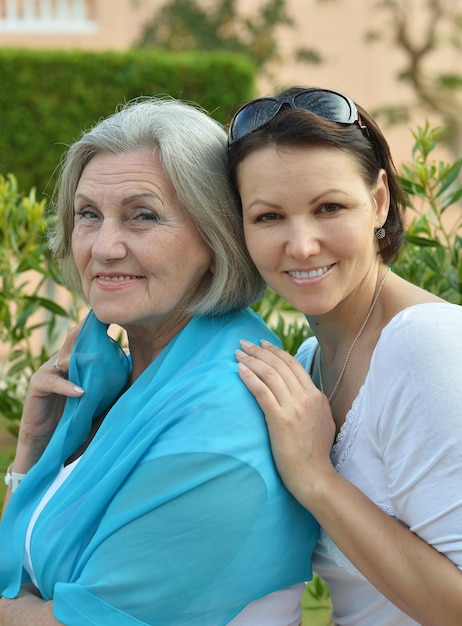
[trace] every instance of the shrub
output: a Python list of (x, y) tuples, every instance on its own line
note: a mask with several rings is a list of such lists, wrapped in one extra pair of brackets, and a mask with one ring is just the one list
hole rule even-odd
[(462, 188), (461, 180), (462, 158), (452, 164), (442, 161), (437, 162), (431, 159), (431, 154), (437, 144), (438, 131), (427, 124), (414, 133), (415, 142), (412, 163), (402, 167), (401, 184), (408, 197), (408, 206), (411, 211), (412, 219), (407, 229), (405, 248), (393, 269), (404, 278), (453, 303), (462, 304), (462, 238), (461, 234), (462, 220), (461, 208)]
[(45, 200), (37, 201), (34, 188), (27, 196), (19, 193), (16, 179), (11, 173), (8, 177), (0, 176), (0, 344), (6, 354), (0, 361), (0, 415), (7, 418), (11, 431), (15, 433), (21, 414), (24, 395), (31, 375), (50, 355), (56, 348), (60, 320), (67, 326), (77, 317), (75, 299), (68, 291), (65, 299), (71, 304), (67, 309), (57, 303), (53, 295), (57, 288), (58, 277), (56, 264), (50, 256), (44, 235), (45, 225), (44, 212)]
[(157, 50), (133, 50), (126, 52), (93, 52), (54, 50), (28, 50), (0, 49), (0, 109), (2, 113), (2, 131), (0, 135), (0, 173), (13, 172), (26, 190), (35, 187), (39, 198), (53, 190), (54, 180), (53, 173), (66, 145), (78, 139), (82, 131), (92, 126), (100, 119), (112, 113), (119, 104), (141, 96), (169, 95), (173, 97), (196, 102), (211, 112), (218, 121), (223, 123), (228, 119), (230, 106), (252, 97), (255, 69), (250, 59), (222, 51), (169, 53)]

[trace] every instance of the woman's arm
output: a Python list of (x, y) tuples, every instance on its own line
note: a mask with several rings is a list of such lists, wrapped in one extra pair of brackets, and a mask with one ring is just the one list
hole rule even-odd
[(450, 626), (459, 624), (462, 613), (462, 574), (451, 561), (379, 508), (358, 489), (335, 471), (330, 460), (330, 452), (334, 437), (335, 429), (327, 398), (316, 389), (301, 364), (282, 351), (266, 343), (261, 347), (244, 344), (238, 354), (240, 377), (254, 395), (265, 413), (276, 463), (286, 485), (300, 502), (313, 514), (330, 537), (348, 558), (378, 590), (408, 615), (425, 626), (445, 625)]
[(38, 596), (36, 588), (32, 584), (22, 585), (20, 593), (16, 599), (0, 598), (0, 626), (56, 626), (62, 624), (53, 617), (53, 601), (45, 601)]
[[(84, 390), (74, 384), (66, 378), (71, 352), (81, 325), (81, 324), (71, 330), (58, 354), (42, 365), (32, 377), (25, 401), (18, 436), (15, 458), (11, 468), (15, 473), (24, 474), (38, 461), (52, 436), (63, 412), (66, 397), (78, 397), (84, 394)], [(3, 512), (5, 510), (11, 496), (11, 490), (8, 489), (4, 501)], [(57, 361), (62, 372), (59, 372), (55, 369), (52, 364)]]

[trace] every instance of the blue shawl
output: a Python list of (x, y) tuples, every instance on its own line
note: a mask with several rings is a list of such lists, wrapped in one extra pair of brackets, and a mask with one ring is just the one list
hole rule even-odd
[(315, 521), (283, 487), (273, 465), (264, 419), (255, 401), (239, 379), (234, 354), (240, 339), (278, 341), (255, 314), (248, 310), (214, 318), (193, 318), (122, 396), (130, 369), (130, 359), (107, 334), (107, 328), (90, 312), (79, 335), (70, 361), (69, 378), (87, 391), (82, 398), (68, 400), (58, 428), (38, 463), (32, 468), (11, 499), (0, 528), (0, 594), (15, 598), (22, 582), (30, 580), (22, 566), (26, 528), (34, 510), (66, 459), (87, 439), (94, 418), (113, 405), (79, 463), (40, 514), (31, 537), (31, 557), (42, 598), (54, 601), (54, 617), (68, 626), (121, 626), (149, 624), (160, 626), (218, 626), (227, 623), (251, 601), (276, 590), (311, 578), (311, 554), (319, 532)]

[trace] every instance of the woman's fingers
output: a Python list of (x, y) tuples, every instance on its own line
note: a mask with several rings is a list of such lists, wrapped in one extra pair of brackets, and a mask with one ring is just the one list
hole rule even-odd
[[(280, 401), (277, 399), (282, 395), (275, 390), (276, 384), (270, 386), (267, 381), (259, 375), (252, 369), (243, 362), (238, 362), (238, 372), (241, 379), (248, 389), (254, 396), (264, 413), (268, 415), (275, 411), (280, 411), (281, 407)], [(236, 358), (239, 358), (238, 353)]]
[[(288, 354), (276, 347), (265, 343), (261, 347), (244, 341), (241, 349), (235, 354), (239, 364), (239, 375), (256, 399), (265, 414), (265, 418), (269, 429), (273, 447), (279, 460), (288, 455), (300, 459), (304, 457), (306, 463), (328, 456), (335, 434), (335, 425), (327, 398), (315, 386), (301, 364)], [(285, 458), (283, 466), (290, 465)]]
[(292, 357), (273, 346), (269, 347), (265, 346), (261, 347), (243, 341), (243, 347), (246, 351), (239, 349), (236, 353), (239, 375), (249, 390), (255, 397), (265, 415), (267, 423), (270, 428), (279, 428), (282, 423), (292, 423), (294, 429), (301, 420), (309, 420), (311, 416), (317, 413), (322, 394), (313, 384), (301, 365)]
[(82, 388), (68, 380), (68, 376), (70, 357), (77, 337), (83, 322), (80, 322), (77, 326), (71, 329), (67, 335), (60, 350), (50, 359), (41, 366), (33, 376), (32, 384), (35, 386), (40, 395), (46, 395), (50, 393), (73, 397), (77, 397), (85, 392)]
[[(283, 390), (292, 395), (296, 395), (302, 386), (304, 391), (312, 392), (316, 392), (317, 388), (313, 384), (309, 375), (300, 363), (288, 353), (265, 341), (259, 346), (246, 341), (241, 341), (241, 350), (236, 352), (236, 359), (245, 365), (250, 369), (273, 390), (274, 394), (280, 394)], [(278, 395), (279, 402), (283, 399)], [(273, 375), (276, 371), (277, 376)]]
[(72, 397), (77, 397), (83, 394), (85, 390), (71, 381), (67, 380), (67, 374), (68, 368), (59, 361), (60, 372), (54, 366), (54, 361), (51, 367), (48, 361), (35, 373), (31, 379), (31, 393), (43, 397), (51, 394), (62, 395)]

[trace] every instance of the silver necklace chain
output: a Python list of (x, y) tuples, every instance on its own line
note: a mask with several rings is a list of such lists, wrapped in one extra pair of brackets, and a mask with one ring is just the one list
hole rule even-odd
[[(352, 353), (355, 346), (363, 332), (373, 312), (389, 272), (390, 272), (390, 268), (388, 268), (378, 287), (368, 312), (364, 320), (347, 353), (345, 361), (335, 384), (328, 398), (329, 403), (331, 403), (337, 391), (342, 380)], [(320, 389), (324, 394), (324, 388), (322, 375), (321, 358), (321, 349), (319, 346), (319, 375)]]

